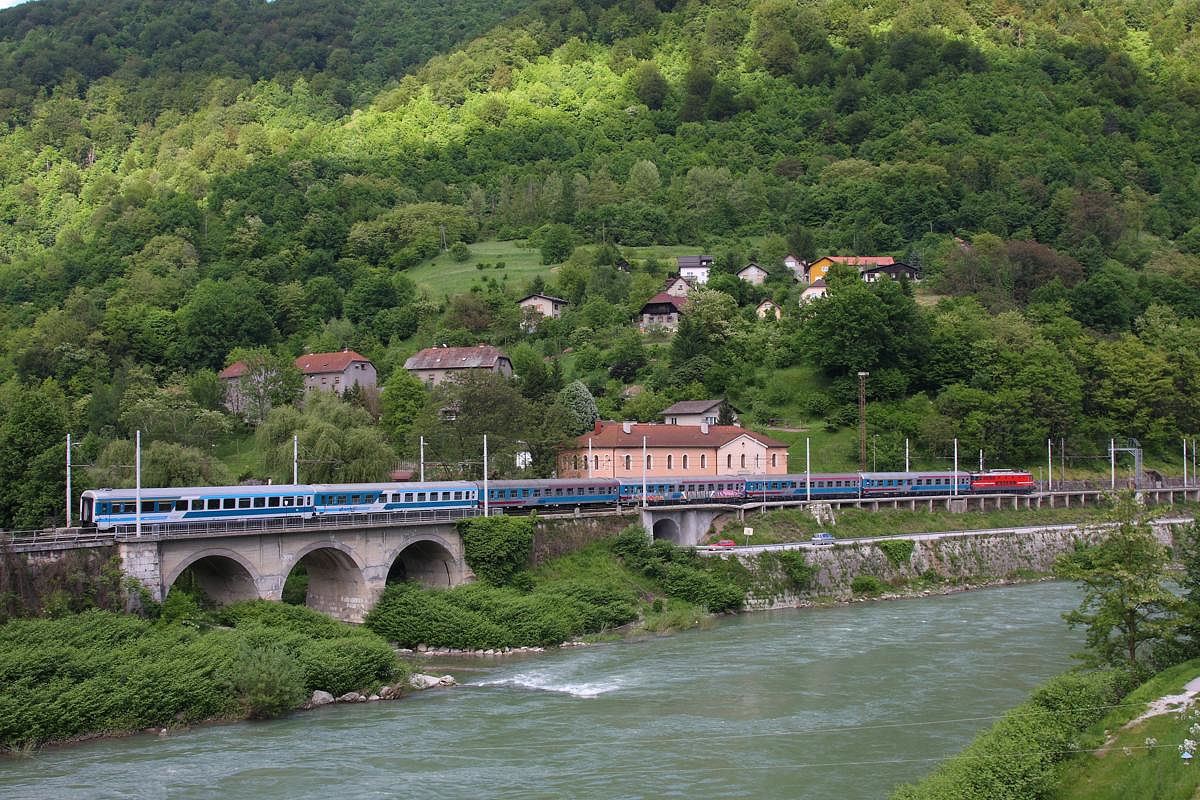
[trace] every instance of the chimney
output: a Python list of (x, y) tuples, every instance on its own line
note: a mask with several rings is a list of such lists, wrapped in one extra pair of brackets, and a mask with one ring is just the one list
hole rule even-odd
[(632, 432), (632, 428), (633, 422), (629, 421), (622, 422), (622, 427), (623, 433), (628, 435)]
[(700, 430), (703, 435), (707, 435), (709, 432), (709, 424), (706, 422), (700, 422)]
[(594, 423), (593, 434), (601, 434), (603, 426), (602, 422), (598, 417)]

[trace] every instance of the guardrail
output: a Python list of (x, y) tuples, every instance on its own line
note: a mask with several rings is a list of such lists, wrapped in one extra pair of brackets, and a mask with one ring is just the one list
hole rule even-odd
[[(209, 535), (277, 533), (284, 532), (371, 527), (383, 525), (409, 525), (448, 522), (479, 515), (479, 510), (470, 508), (412, 511), (401, 511), (313, 516), (306, 519), (276, 518), (187, 523), (187, 522), (142, 524), (141, 538), (168, 538)], [(124, 541), (138, 538), (136, 526), (122, 524), (115, 529), (116, 539)]]

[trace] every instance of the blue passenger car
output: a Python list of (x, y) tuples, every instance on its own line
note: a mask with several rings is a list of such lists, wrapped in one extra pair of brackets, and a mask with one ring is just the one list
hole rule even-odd
[(488, 508), (512, 509), (563, 508), (616, 504), (618, 484), (615, 480), (598, 478), (594, 479), (537, 479), (488, 481)]
[(954, 472), (881, 472), (861, 473), (862, 485), (862, 497), (891, 496), (938, 496), (969, 493), (971, 489), (971, 477), (969, 473), (959, 471), (956, 476)]
[(746, 478), (746, 500), (764, 499), (769, 500), (806, 500), (811, 492), (811, 499), (858, 498), (861, 480), (857, 474), (812, 474), (808, 476), (789, 474), (787, 475), (760, 475)]
[[(741, 500), (745, 495), (745, 479), (733, 476), (704, 476), (700, 477), (649, 477), (646, 481), (647, 502), (653, 504), (677, 504), (707, 502), (725, 502)], [(622, 479), (620, 486), (621, 502), (629, 504), (641, 504), (644, 485), (640, 479)]]
[[(309, 517), (314, 513), (312, 487), (300, 485), (145, 488), (141, 491), (141, 521), (143, 525), (168, 523), (243, 520), (271, 517)], [(82, 492), (80, 514), (81, 523), (105, 530), (121, 526), (134, 526), (138, 520), (135, 489), (98, 489)]]

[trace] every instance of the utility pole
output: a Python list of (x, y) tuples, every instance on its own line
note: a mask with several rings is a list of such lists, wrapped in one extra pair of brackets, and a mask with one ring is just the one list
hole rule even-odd
[(293, 485), (298, 485), (298, 435), (294, 434), (293, 439)]
[[(69, 432), (67, 435), (67, 528), (71, 528), (71, 435)], [(1187, 479), (1183, 479), (1183, 487), (1188, 485)], [(1184, 460), (1185, 462), (1188, 456), (1184, 452)], [(1187, 469), (1183, 469), (1183, 473), (1187, 476)], [(1184, 451), (1188, 448), (1184, 446)]]
[(648, 492), (647, 487), (647, 438), (644, 434), (642, 445), (642, 505), (644, 509), (647, 505), (647, 496)]
[(135, 440), (135, 536), (141, 537), (141, 448), (140, 444), (141, 438), (140, 430), (137, 430)]
[(419, 480), (423, 483), (425, 480), (425, 469), (424, 446), (424, 437), (420, 435), (419, 440)]
[(806, 482), (806, 502), (811, 502), (811, 483), (810, 460), (810, 438), (806, 436), (806, 467), (805, 474)]
[(1110, 489), (1115, 492), (1115, 439), (1110, 439)]
[(1048, 479), (1048, 491), (1053, 492), (1053, 467), (1052, 444), (1052, 439), (1048, 438), (1047, 443), (1047, 457)]
[(954, 459), (953, 466), (952, 489), (952, 496), (957, 496), (958, 478), (958, 442), (956, 437), (954, 440)]
[(909, 444), (909, 440), (906, 436), (905, 443), (905, 472), (910, 472), (910, 457)]
[(589, 479), (593, 477), (593, 465), (592, 437), (589, 437), (588, 442), (588, 454), (587, 459), (588, 475)]
[(984, 466), (983, 449), (979, 449), (979, 472), (984, 472)]
[(869, 374), (867, 371), (858, 371), (859, 385), (859, 427), (860, 449), (860, 470), (865, 472), (867, 463), (866, 452), (866, 380)]
[(483, 488), (484, 502), (483, 506), (484, 510), (484, 517), (489, 516), (488, 487), (488, 464), (487, 441), (487, 435), (483, 434)]

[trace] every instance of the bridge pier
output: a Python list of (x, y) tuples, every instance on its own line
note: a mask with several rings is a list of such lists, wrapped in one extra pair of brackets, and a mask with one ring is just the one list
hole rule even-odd
[(152, 600), (161, 602), (181, 576), (188, 572), (209, 601), (217, 606), (252, 599), (281, 600), (285, 581), (297, 565), (303, 564), (308, 574), (307, 606), (347, 622), (361, 622), (390, 582), (412, 580), (431, 587), (450, 588), (473, 577), (465, 563), (461, 541), (452, 522), (414, 525), (281, 530), (276, 532), (228, 532), (135, 538), (123, 533), (117, 543), (124, 573), (144, 586)]

